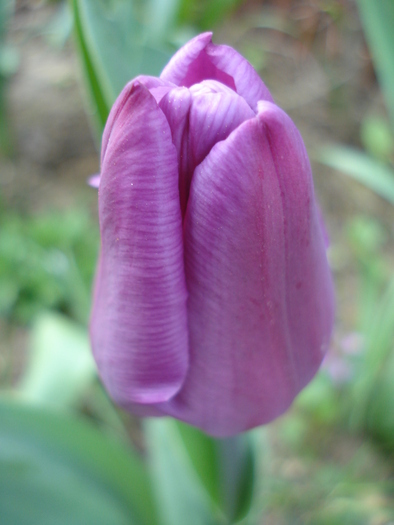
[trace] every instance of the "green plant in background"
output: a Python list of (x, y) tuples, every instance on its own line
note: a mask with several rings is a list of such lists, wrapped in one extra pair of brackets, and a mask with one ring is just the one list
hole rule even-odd
[(392, 380), (394, 348), (394, 279), (391, 267), (383, 254), (386, 238), (385, 230), (377, 221), (367, 217), (355, 217), (348, 226), (348, 238), (359, 268), (359, 291), (360, 289), (358, 324), (357, 328), (363, 339), (363, 349), (354, 361), (356, 381), (351, 383), (350, 390), (352, 405), (350, 412), (350, 423), (353, 428), (359, 431), (366, 429), (394, 452), (394, 442), (393, 438), (394, 422), (392, 417), (394, 400), (394, 389)]
[(178, 0), (177, 18), (177, 22), (179, 25), (190, 26), (198, 30), (210, 30), (217, 24), (222, 21), (223, 17), (233, 10), (244, 1), (242, 0)]
[(392, 30), (394, 23), (394, 3), (390, 0), (358, 0), (358, 7), (362, 22), (370, 49), (374, 65), (385, 100), (391, 126), (391, 130), (386, 120), (376, 117), (367, 116), (363, 123), (361, 131), (361, 140), (368, 154), (349, 147), (341, 146), (326, 147), (321, 154), (320, 160), (327, 165), (349, 175), (368, 187), (394, 205), (394, 169), (393, 165), (394, 137), (394, 92), (392, 88), (394, 84), (394, 34)]
[(394, 41), (394, 35), (392, 30), (394, 18), (394, 3), (390, 0), (381, 0), (378, 2), (371, 0), (357, 0), (362, 22), (378, 76), (380, 85), (384, 95), (393, 131), (394, 131), (394, 93), (392, 88), (394, 81), (394, 63), (393, 59)]
[(14, 10), (14, 0), (3, 0), (0, 4), (0, 154), (9, 155), (12, 153), (12, 144), (7, 116), (6, 89), (9, 77), (17, 70), (18, 64), (18, 56), (16, 50), (6, 43), (6, 39), (7, 27)]
[[(394, 451), (394, 420), (391, 416), (394, 412), (394, 389), (392, 380), (394, 369), (394, 293), (392, 272), (385, 265), (379, 249), (382, 243), (382, 229), (378, 223), (369, 219), (363, 219), (352, 222), (350, 234), (359, 264), (361, 281), (361, 315), (359, 328), (365, 339), (364, 357), (359, 361), (357, 373), (358, 379), (353, 388), (354, 410), (352, 416), (352, 424), (359, 429), (367, 429), (390, 449)], [(327, 165), (351, 176), (394, 205), (394, 92), (392, 88), (394, 84), (394, 2), (390, 0), (358, 0), (358, 8), (388, 112), (389, 121), (369, 115), (364, 119), (361, 129), (361, 140), (366, 152), (359, 151), (345, 146), (328, 147), (321, 154), (320, 160)]]
[(0, 298), (0, 315), (14, 321), (21, 323), (31, 322), (35, 315), (43, 309), (56, 309), (85, 324), (89, 313), (91, 285), (98, 246), (98, 226), (90, 219), (88, 214), (81, 211), (50, 212), (32, 217), (25, 217), (4, 208), (0, 210), (0, 284), (2, 292)]

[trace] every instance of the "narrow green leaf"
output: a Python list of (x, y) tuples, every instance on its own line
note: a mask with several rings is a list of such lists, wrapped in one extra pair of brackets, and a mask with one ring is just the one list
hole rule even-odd
[(85, 40), (84, 33), (80, 18), (78, 0), (72, 0), (72, 4), (74, 16), (75, 30), (76, 39), (79, 46), (80, 54), (86, 82), (90, 96), (94, 109), (96, 124), (99, 130), (99, 136), (101, 133), (104, 128), (110, 109), (110, 101), (106, 101), (105, 97), (102, 91), (100, 83), (92, 62)]
[(194, 468), (214, 504), (220, 507), (221, 503), (221, 498), (219, 462), (217, 451), (216, 440), (194, 427), (177, 421), (177, 426), (184, 445)]
[(7, 111), (7, 83), (8, 77), (16, 71), (19, 63), (19, 57), (17, 52), (14, 48), (7, 45), (5, 41), (9, 22), (14, 12), (15, 4), (15, 0), (2, 0), (0, 3), (0, 153), (6, 155), (11, 156), (13, 152), (13, 142), (10, 133)]
[(71, 525), (157, 525), (154, 503), (147, 473), (139, 457), (115, 441), (110, 440), (86, 422), (40, 409), (0, 400), (0, 497), (1, 523), (5, 525)]
[(380, 440), (380, 442), (392, 452), (394, 452), (394, 384), (393, 380), (394, 374), (394, 351), (392, 349), (388, 357), (384, 362), (379, 378), (375, 383), (368, 400), (368, 404), (365, 416), (365, 426), (371, 434)]
[(209, 500), (193, 468), (184, 446), (175, 421), (171, 419), (154, 419), (145, 421), (145, 434), (147, 438), (152, 477), (159, 507), (160, 525), (213, 525), (217, 523), (210, 510)]
[(255, 458), (253, 445), (249, 434), (241, 434), (231, 438), (221, 439), (216, 439), (207, 435), (196, 428), (177, 421), (177, 426), (193, 466), (210, 498), (213, 504), (217, 506), (231, 522), (237, 521), (245, 516), (248, 512), (251, 504), (255, 478)]
[(109, 111), (117, 96), (128, 81), (140, 74), (153, 75), (158, 76), (170, 57), (169, 53), (163, 51), (163, 44), (156, 46), (152, 43), (160, 39), (158, 35), (149, 33), (149, 24), (145, 27), (138, 22), (134, 11), (135, 3), (122, 0), (71, 0), (74, 14), (77, 40), (88, 86), (98, 117), (99, 132), (103, 130)]
[(110, 2), (103, 0), (74, 0), (78, 6), (81, 28), (88, 53), (106, 102), (110, 107), (126, 83), (134, 76), (135, 68), (139, 61), (140, 49), (136, 49), (135, 40), (138, 29), (133, 12), (133, 2), (126, 2), (119, 0), (114, 0)]
[(353, 424), (359, 427), (364, 425), (368, 406), (373, 401), (375, 388), (379, 388), (380, 380), (380, 376), (385, 373), (387, 363), (393, 350), (394, 332), (394, 277), (378, 305), (367, 329), (365, 335), (366, 340), (365, 345), (365, 354), (362, 363), (362, 368), (359, 370), (357, 382), (353, 385), (353, 394), (355, 402), (355, 407), (353, 415)]
[(394, 171), (389, 166), (374, 159), (363, 152), (346, 147), (340, 146), (332, 146), (321, 150), (318, 160), (324, 164), (342, 172), (350, 176), (393, 204), (394, 204)]
[(377, 72), (382, 90), (385, 97), (393, 129), (394, 129), (394, 62), (393, 58), (394, 46), (394, 4), (393, 0), (357, 0), (358, 5), (361, 18)]
[(81, 28), (88, 53), (106, 102), (111, 105), (126, 83), (134, 77), (140, 74), (158, 75), (171, 56), (160, 49), (147, 45), (148, 39), (143, 27), (137, 22), (134, 11), (133, 2), (127, 2), (120, 0), (114, 0), (110, 2), (103, 0), (73, 0), (78, 6)]

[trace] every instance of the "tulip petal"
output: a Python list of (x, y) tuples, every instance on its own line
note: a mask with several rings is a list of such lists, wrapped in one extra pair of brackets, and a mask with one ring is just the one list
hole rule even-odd
[(190, 366), (184, 385), (177, 397), (161, 407), (166, 412), (197, 426), (216, 436), (231, 435), (270, 421), (285, 411), (295, 396), (307, 383), (318, 369), (328, 344), (333, 322), (333, 290), (318, 215), (316, 209), (310, 168), (301, 137), (289, 117), (273, 103), (260, 103), (258, 116), (241, 124), (226, 140), (216, 145), (194, 172), (184, 225), (185, 269), (189, 296), (188, 303)]
[(241, 97), (243, 97), (253, 110), (256, 111), (257, 103), (260, 100), (273, 102), (273, 98), (268, 89), (255, 70), (249, 62), (239, 53), (234, 49), (225, 45), (215, 45), (211, 43), (206, 47), (206, 52), (210, 60), (216, 68), (231, 76), (234, 80), (236, 91)]
[(172, 83), (156, 77), (145, 75), (141, 75), (135, 78), (133, 82), (137, 81), (144, 85), (148, 89), (155, 99), (158, 104), (163, 97), (172, 89), (177, 86)]
[(119, 115), (124, 109), (125, 104), (127, 104), (131, 91), (137, 82), (143, 85), (151, 92), (157, 103), (159, 103), (162, 97), (169, 91), (175, 87), (172, 83), (153, 76), (141, 75), (131, 81), (125, 86), (115, 102), (108, 117), (102, 138), (101, 161), (102, 164), (107, 147), (108, 146), (112, 129)]
[(120, 104), (115, 105), (108, 122), (111, 130), (104, 132), (103, 155), (99, 193), (99, 211), (102, 246), (94, 293), (94, 305), (91, 318), (91, 339), (94, 353), (102, 379), (113, 398), (121, 405), (132, 408), (134, 404), (147, 405), (146, 413), (152, 413), (152, 404), (168, 400), (179, 390), (184, 380), (188, 365), (187, 295), (184, 273), (182, 235), (182, 221), (179, 202), (177, 157), (169, 126), (154, 98), (140, 82), (135, 81), (127, 87)]
[(236, 51), (227, 45), (215, 45), (211, 42), (212, 34), (208, 32), (199, 35), (190, 41), (175, 54), (163, 71), (160, 78), (166, 81), (170, 81), (179, 86), (189, 87), (207, 79), (217, 80), (230, 87), (246, 100), (246, 101), (255, 112), (259, 100), (273, 101), (271, 94), (250, 63)]
[(178, 152), (180, 199), (183, 216), (186, 209), (191, 179), (195, 168), (206, 156), (216, 143), (227, 138), (230, 133), (246, 120), (254, 117), (254, 113), (246, 102), (233, 91), (219, 83), (209, 81), (193, 86), (190, 90), (186, 88), (175, 88), (162, 98), (159, 106), (167, 117), (172, 132), (173, 140)]
[(173, 89), (161, 99), (159, 106), (165, 115), (169, 124), (171, 130), (173, 142), (177, 151), (178, 162), (180, 203), (182, 216), (184, 216), (186, 208), (189, 188), (191, 175), (189, 165), (189, 112), (192, 100), (191, 92), (187, 88), (181, 87)]
[(99, 187), (100, 181), (100, 174), (94, 174), (89, 177), (87, 181), (88, 185), (92, 187), (97, 189)]
[(254, 117), (254, 113), (243, 98), (234, 93), (222, 92), (216, 93), (207, 93), (200, 96), (194, 97), (189, 118), (190, 153), (193, 161), (193, 172), (195, 167), (202, 162), (215, 144), (225, 139), (244, 121)]
[(205, 51), (206, 46), (211, 42), (212, 33), (208, 32), (197, 36), (184, 45), (172, 58), (163, 71), (160, 76), (161, 80), (169, 81), (179, 86), (189, 87), (206, 79), (212, 79), (217, 80), (235, 90), (235, 86), (234, 79), (225, 72), (217, 68), (209, 58)]

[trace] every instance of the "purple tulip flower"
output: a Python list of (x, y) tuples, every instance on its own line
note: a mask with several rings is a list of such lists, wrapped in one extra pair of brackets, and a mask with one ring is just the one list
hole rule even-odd
[(333, 287), (326, 256), (325, 243), (314, 194), (310, 165), (300, 134), (291, 119), (275, 104), (268, 90), (250, 64), (231, 47), (211, 44), (211, 32), (196, 36), (175, 54), (159, 78), (139, 76), (126, 86), (113, 106), (103, 134), (99, 194), (99, 213), (102, 245), (96, 278), (91, 325), (91, 340), (100, 375), (114, 401), (137, 415), (172, 416), (197, 426), (213, 436), (226, 437), (271, 421), (285, 411), (299, 391), (313, 378), (327, 349), (333, 324)]

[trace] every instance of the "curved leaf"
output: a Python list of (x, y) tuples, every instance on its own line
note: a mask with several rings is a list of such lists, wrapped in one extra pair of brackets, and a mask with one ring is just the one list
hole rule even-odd
[(340, 146), (331, 146), (323, 149), (320, 153), (318, 160), (324, 164), (342, 172), (350, 176), (393, 204), (394, 204), (394, 171), (387, 165), (376, 160), (364, 153), (351, 148)]
[(144, 466), (139, 457), (116, 442), (109, 439), (86, 422), (69, 417), (62, 417), (54, 413), (8, 401), (0, 400), (0, 497), (1, 523), (5, 525), (54, 525), (132, 525), (155, 525), (157, 521), (149, 480)]

